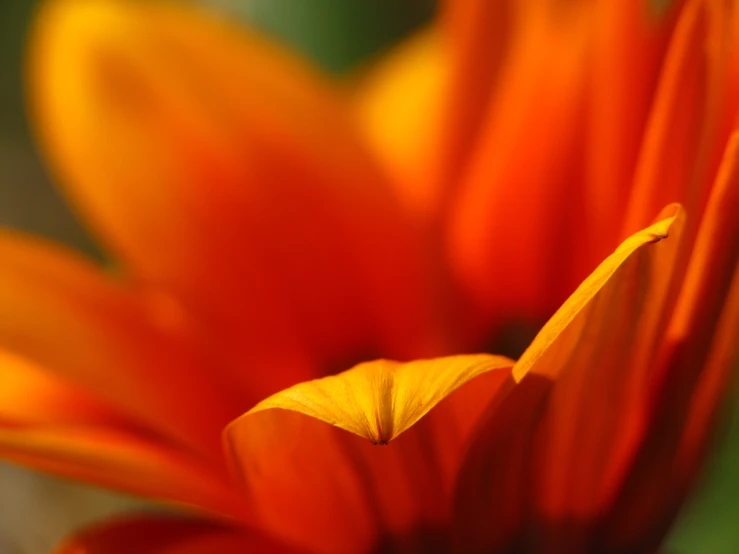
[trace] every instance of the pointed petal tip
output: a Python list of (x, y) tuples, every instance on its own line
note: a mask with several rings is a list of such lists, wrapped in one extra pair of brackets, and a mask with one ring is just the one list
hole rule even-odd
[(383, 360), (361, 364), (340, 375), (306, 383), (277, 394), (230, 424), (224, 436), (225, 450), (237, 478), (242, 482), (260, 523), (279, 536), (285, 536), (315, 552), (374, 551), (378, 537), (406, 533), (414, 522), (443, 522), (450, 502), (448, 497), (466, 442), (487, 402), (508, 382), (512, 360), (486, 355), (470, 355), (402, 363)]
[(505, 357), (482, 354), (478, 355), (462, 355), (403, 363), (386, 360), (364, 362), (338, 375), (295, 385), (261, 402), (242, 417), (266, 410), (277, 409), (287, 410), (314, 418), (362, 437), (377, 445), (386, 445), (412, 426), (447, 396), (472, 379), (490, 371), (510, 369), (515, 362)]
[(662, 210), (653, 224), (629, 237), (617, 247), (613, 254), (604, 260), (593, 273), (589, 275), (546, 324), (518, 361), (513, 371), (513, 379), (518, 383), (528, 373), (541, 356), (557, 339), (580, 313), (587, 308), (599, 292), (605, 287), (621, 266), (638, 250), (647, 245), (658, 243), (668, 238), (675, 228), (683, 229), (686, 214), (679, 204), (670, 204)]

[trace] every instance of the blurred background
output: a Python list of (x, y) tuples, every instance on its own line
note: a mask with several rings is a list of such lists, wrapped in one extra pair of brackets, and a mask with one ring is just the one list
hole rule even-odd
[[(339, 76), (351, 73), (428, 21), (434, 13), (434, 2), (430, 0), (222, 0), (209, 0), (208, 4), (267, 32), (290, 44), (330, 72)], [(55, 190), (34, 147), (23, 104), (23, 79), (22, 74), (24, 42), (36, 2), (32, 0), (1, 0), (0, 5), (0, 141), (0, 225), (27, 230), (68, 243), (96, 257), (102, 256), (100, 251), (78, 223)], [(140, 501), (43, 476), (0, 462), (0, 554), (43, 554), (71, 529), (109, 514), (142, 506)], [(727, 408), (720, 443), (708, 466), (697, 494), (685, 511), (674, 531), (665, 554), (739, 554), (739, 401)], [(651, 0), (661, 6), (669, 0)]]

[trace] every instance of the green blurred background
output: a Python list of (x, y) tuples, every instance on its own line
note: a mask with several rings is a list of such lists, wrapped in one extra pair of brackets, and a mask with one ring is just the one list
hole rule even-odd
[[(434, 10), (433, 2), (428, 0), (211, 0), (210, 5), (239, 17), (293, 45), (329, 71), (341, 74), (369, 60), (430, 18)], [(32, 231), (64, 241), (92, 254), (100, 254), (53, 189), (34, 148), (24, 115), (22, 76), (23, 44), (35, 3), (31, 0), (3, 0), (0, 4), (0, 73), (2, 80), (0, 91), (0, 224)], [(69, 529), (107, 513), (141, 505), (133, 500), (45, 477), (0, 464), (0, 554), (36, 554), (44, 552)], [(700, 489), (687, 508), (675, 529), (666, 552), (672, 554), (739, 554), (739, 401), (727, 409), (720, 443), (705, 472)], [(655, 7), (663, 7), (666, 0), (653, 0)]]

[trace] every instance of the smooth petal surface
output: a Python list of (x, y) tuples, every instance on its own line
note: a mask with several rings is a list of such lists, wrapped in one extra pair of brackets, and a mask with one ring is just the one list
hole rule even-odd
[(408, 429), (444, 398), (471, 379), (496, 368), (511, 367), (514, 363), (507, 358), (484, 355), (469, 355), (403, 363), (387, 360), (366, 362), (338, 375), (296, 385), (260, 403), (251, 410), (252, 414), (263, 410), (278, 409), (295, 411), (349, 431), (371, 441), (375, 444), (386, 444)]
[(720, 161), (729, 131), (723, 120), (727, 103), (733, 103), (735, 99), (727, 98), (730, 61), (729, 52), (733, 6), (725, 1), (686, 0), (681, 9), (671, 40), (641, 147), (626, 219), (624, 223), (624, 234), (628, 235), (648, 223), (654, 212), (669, 202), (680, 202), (691, 215), (689, 234), (692, 240), (710, 191), (710, 186)]
[(93, 422), (82, 424), (8, 425), (4, 422), (0, 427), (0, 457), (35, 469), (160, 501), (182, 503), (218, 514), (237, 516), (243, 514), (242, 501), (228, 485), (218, 467), (208, 465), (190, 454), (164, 445), (160, 439), (139, 432), (98, 425)]
[[(0, 235), (0, 347), (23, 358), (115, 408), (144, 426), (198, 449), (214, 453), (222, 427), (238, 410), (234, 396), (213, 370), (214, 365), (189, 331), (187, 322), (175, 308), (167, 309), (167, 304), (160, 305), (121, 286), (92, 264), (59, 247), (7, 231)], [(27, 410), (46, 410), (44, 406), (28, 405)]]
[[(585, 191), (590, 221), (598, 227), (598, 240), (605, 244), (622, 239), (623, 216), (629, 197), (641, 144), (652, 106), (666, 52), (683, 0), (671, 0), (658, 11), (651, 2), (612, 0), (595, 1), (592, 57), (589, 66), (592, 73), (588, 117), (588, 136), (582, 145), (585, 165), (585, 178), (589, 184)], [(644, 207), (645, 224), (665, 203), (680, 200), (667, 194), (660, 205)], [(669, 188), (666, 181), (660, 180), (664, 188)], [(628, 234), (639, 228), (630, 226)]]
[(229, 426), (226, 437), (236, 473), (240, 473), (259, 525), (272, 533), (317, 552), (368, 552), (380, 543), (412, 551), (428, 547), (447, 531), (451, 487), (465, 441), (482, 408), (509, 376), (512, 362), (505, 358), (481, 355), (454, 357), (400, 364), (384, 361), (365, 363), (337, 376), (296, 386), (263, 402)]
[(448, 0), (441, 3), (441, 29), (445, 34), (444, 46), (448, 52), (450, 72), (443, 108), (441, 138), (437, 146), (436, 171), (440, 189), (456, 186), (456, 179), (469, 161), (470, 152), (474, 151), (483, 123), (481, 116), (487, 112), (494, 95), (495, 86), (502, 78), (504, 64), (507, 60), (508, 52), (514, 39), (515, 27), (514, 23), (517, 6), (511, 0), (474, 0), (464, 1)]
[(442, 99), (449, 72), (449, 57), (437, 28), (432, 28), (415, 35), (386, 55), (362, 77), (354, 97), (358, 119), (371, 147), (392, 176), (401, 198), (409, 210), (423, 217), (432, 217), (442, 207), (439, 202), (442, 192), (441, 182), (435, 174), (439, 145), (437, 139), (441, 130)]
[(664, 535), (690, 488), (710, 446), (718, 415), (736, 368), (739, 327), (739, 223), (736, 216), (739, 206), (739, 135), (735, 134), (729, 143), (701, 225), (679, 300), (667, 331), (653, 385), (653, 403), (656, 407), (649, 434), (644, 441), (644, 446), (623, 489), (607, 529), (608, 541), (627, 547), (645, 541), (644, 536), (654, 544)]
[(186, 451), (180, 451), (150, 430), (140, 427), (116, 410), (18, 356), (0, 350), (0, 454), (4, 458), (52, 473), (160, 500), (183, 502), (216, 512), (235, 513), (239, 512), (239, 498), (233, 498), (225, 484), (218, 481), (218, 466), (210, 467)]
[(462, 173), (457, 195), (451, 204), (449, 218), (448, 255), (458, 275), (488, 319), (500, 320), (512, 317), (537, 320), (548, 317), (602, 257), (594, 255), (597, 238), (577, 231), (585, 226), (588, 207), (581, 205), (583, 183), (579, 177), (587, 79), (587, 60), (592, 29), (589, 3), (571, 2), (553, 7), (547, 2), (522, 2), (518, 7), (522, 23), (513, 43), (493, 98), (487, 110), (476, 115), (482, 120), (479, 140), (472, 152), (468, 170)]
[(95, 421), (99, 423), (124, 424), (125, 418), (104, 403), (85, 394), (20, 357), (0, 350), (0, 421), (0, 425), (19, 424), (80, 423)]
[[(601, 305), (593, 302), (596, 297), (612, 294), (626, 277), (638, 277), (641, 285), (650, 292), (658, 292), (649, 299), (658, 306), (663, 307), (665, 295), (670, 290), (675, 254), (679, 245), (685, 214), (679, 206), (673, 205), (664, 209), (656, 223), (625, 240), (578, 288), (541, 330), (534, 341), (517, 362), (513, 372), (514, 377), (518, 382), (531, 372), (557, 378), (563, 369), (562, 364), (538, 363), (543, 356), (550, 357), (554, 354), (553, 346), (566, 346), (571, 349), (577, 346), (577, 340), (567, 340), (564, 334), (574, 339), (580, 334), (572, 332), (579, 327), (572, 324), (578, 319), (599, 320)], [(638, 265), (639, 257), (645, 257), (651, 264), (642, 270), (643, 275), (626, 275), (631, 267), (623, 267), (628, 260), (631, 265)], [(640, 249), (646, 245), (658, 242), (669, 237), (671, 232), (673, 236), (668, 248), (663, 247), (642, 253)], [(648, 278), (661, 278), (668, 286), (659, 288)], [(631, 313), (636, 313), (632, 306), (625, 307)], [(618, 278), (613, 277), (620, 271)], [(607, 284), (607, 291), (602, 291)], [(640, 255), (632, 258), (635, 253)]]
[(298, 550), (280, 544), (247, 529), (232, 528), (210, 521), (184, 517), (149, 514), (124, 517), (92, 526), (68, 539), (55, 550), (55, 554), (162, 554), (244, 554), (248, 553), (271, 554), (299, 554)]
[(360, 353), (379, 351), (399, 357), (417, 356), (440, 345), (426, 285), (424, 266), (413, 229), (372, 156), (364, 150), (348, 108), (334, 90), (313, 69), (273, 44), (189, 4), (112, 0), (59, 0), (48, 3), (35, 28), (29, 67), (33, 111), (42, 142), (64, 186), (132, 278), (147, 286), (167, 288), (191, 312), (211, 341), (226, 357), (229, 378), (252, 403), (297, 381), (310, 379)]
[(657, 343), (662, 337), (675, 296), (674, 270), (680, 248), (684, 216), (678, 207), (670, 207), (660, 217), (657, 223), (626, 240), (578, 289), (545, 326), (514, 367), (513, 376), (519, 383), (508, 396), (504, 390), (487, 410), (460, 471), (456, 501), (457, 541), (463, 552), (503, 551), (507, 548), (548, 552), (592, 552), (583, 548), (592, 543), (592, 519), (599, 517), (612, 501), (639, 439), (648, 413), (649, 377)]

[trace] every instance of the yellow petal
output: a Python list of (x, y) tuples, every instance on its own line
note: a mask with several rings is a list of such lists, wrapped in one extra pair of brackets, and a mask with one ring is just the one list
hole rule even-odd
[[(509, 548), (534, 525), (545, 544), (564, 545), (576, 552), (581, 539), (586, 545), (596, 527), (589, 523), (603, 512), (614, 497), (642, 436), (649, 411), (653, 365), (677, 291), (684, 214), (674, 206), (666, 209), (655, 224), (627, 239), (610, 257), (605, 260), (552, 317), (514, 367), (513, 376), (519, 383), (507, 397), (504, 390), (488, 408), (460, 472), (456, 502), (458, 533), (464, 551), (478, 552)], [(517, 421), (516, 433), (509, 429)]]
[[(677, 204), (664, 209), (657, 222), (625, 240), (578, 288), (547, 323), (517, 362), (513, 372), (514, 378), (519, 382), (527, 373), (532, 372), (556, 378), (566, 368), (560, 363), (555, 364), (545, 363), (554, 356), (553, 344), (559, 349), (566, 345), (569, 350), (576, 347), (578, 333), (574, 333), (575, 329), (584, 330), (579, 326), (585, 319), (600, 320), (605, 323), (608, 318), (601, 318), (598, 311), (601, 307), (593, 302), (595, 298), (614, 294), (626, 274), (633, 272), (642, 257), (650, 260), (651, 270), (669, 284), (673, 279), (670, 271), (673, 267), (677, 250), (680, 244), (680, 235), (685, 218), (683, 210)], [(657, 293), (660, 300), (669, 290), (648, 281), (652, 274), (639, 277), (640, 283), (646, 290)], [(644, 246), (662, 241), (671, 236), (668, 247), (639, 252)], [(622, 309), (634, 312), (633, 307), (625, 305)], [(620, 269), (621, 273), (616, 280), (611, 281)], [(545, 354), (547, 359), (539, 361)], [(623, 267), (628, 260), (628, 265)]]
[(448, 524), (451, 488), (466, 441), (485, 404), (507, 380), (512, 361), (500, 357), (481, 355), (454, 357), (400, 364), (384, 361), (365, 363), (340, 375), (298, 386), (273, 396), (231, 424), (226, 431), (227, 447), (237, 474), (241, 475), (259, 525), (273, 534), (317, 552), (369, 551), (383, 544), (405, 549), (430, 547), (427, 530)]
[[(295, 382), (316, 377), (325, 366), (370, 350), (406, 357), (433, 347), (437, 338), (428, 328), (435, 323), (415, 232), (372, 156), (366, 151), (343, 98), (307, 64), (251, 32), (185, 3), (112, 0), (58, 0), (47, 3), (34, 30), (29, 65), (31, 104), (40, 138), (63, 185), (131, 276), (149, 286), (164, 287), (181, 301), (226, 359), (231, 379), (252, 403)], [(250, 369), (270, 365), (270, 373)]]
[(434, 174), (441, 120), (442, 95), (446, 82), (449, 62), (437, 28), (432, 28), (415, 35), (386, 55), (362, 78), (354, 97), (358, 118), (370, 145), (393, 177), (393, 181), (409, 211), (428, 217), (436, 213), (440, 206), (440, 181)]
[(385, 360), (364, 363), (338, 375), (296, 385), (259, 403), (249, 413), (272, 409), (279, 409), (295, 411), (349, 431), (365, 438), (376, 444), (386, 444), (411, 427), (439, 402), (469, 380), (493, 369), (512, 367), (512, 361), (506, 358), (483, 355), (473, 355), (424, 360), (403, 363)]

